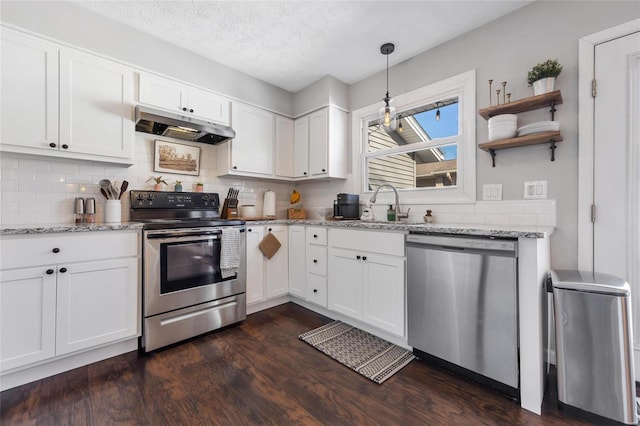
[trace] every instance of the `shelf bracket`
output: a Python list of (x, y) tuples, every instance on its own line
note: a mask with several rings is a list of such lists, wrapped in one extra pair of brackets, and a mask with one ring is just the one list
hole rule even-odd
[(552, 162), (555, 161), (555, 153), (556, 145), (555, 140), (551, 139), (550, 144), (551, 156), (551, 160)]
[(495, 167), (495, 163), (496, 151), (493, 149), (489, 149), (489, 152), (492, 158), (492, 167), (496, 168)]
[(551, 115), (551, 121), (555, 120), (554, 119), (554, 114), (556, 111), (555, 105), (555, 101), (551, 101), (551, 107), (550, 111)]

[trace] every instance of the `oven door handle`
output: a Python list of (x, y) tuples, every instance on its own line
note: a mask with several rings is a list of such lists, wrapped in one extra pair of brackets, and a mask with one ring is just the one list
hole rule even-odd
[(208, 231), (186, 232), (180, 232), (156, 234), (151, 233), (146, 235), (146, 239), (165, 239), (174, 238), (191, 237), (210, 236), (214, 236), (213, 239), (217, 238), (219, 239), (222, 232), (218, 230), (214, 231)]

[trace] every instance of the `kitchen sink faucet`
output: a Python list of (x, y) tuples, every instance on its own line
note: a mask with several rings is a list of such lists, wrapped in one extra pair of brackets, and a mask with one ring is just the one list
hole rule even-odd
[(393, 185), (389, 184), (382, 184), (377, 188), (372, 196), (369, 200), (372, 204), (376, 202), (376, 198), (378, 193), (381, 188), (386, 187), (390, 188), (394, 191), (395, 195), (395, 221), (399, 221), (401, 219), (410, 217), (409, 216), (410, 207), (406, 213), (402, 213), (400, 209), (399, 200), (399, 195), (397, 189)]

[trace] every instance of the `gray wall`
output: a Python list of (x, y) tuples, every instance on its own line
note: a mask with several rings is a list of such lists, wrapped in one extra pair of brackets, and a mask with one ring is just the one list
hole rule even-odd
[(186, 50), (165, 42), (132, 28), (114, 22), (70, 2), (0, 1), (0, 17), (3, 22), (17, 26), (139, 67), (155, 71), (244, 101), (258, 105), (289, 116), (293, 114), (293, 95), (289, 92)]
[[(496, 167), (492, 169), (489, 153), (477, 150), (477, 192), (481, 198), (483, 184), (498, 183), (503, 184), (503, 200), (523, 200), (523, 182), (527, 180), (548, 180), (548, 198), (557, 200), (557, 230), (552, 238), (552, 268), (577, 268), (578, 120), (578, 40), (582, 37), (640, 17), (640, 1), (613, 2), (537, 1), (506, 16), (392, 67), (389, 72), (389, 88), (392, 95), (409, 91), (471, 69), (477, 70), (477, 107), (483, 108), (489, 105), (488, 79), (494, 79), (493, 102), (495, 106), (495, 88), (502, 81), (506, 81), (513, 101), (533, 94), (526, 82), (527, 71), (534, 65), (548, 58), (557, 58), (564, 68), (556, 83), (556, 88), (561, 90), (564, 103), (557, 107), (556, 120), (560, 121), (564, 141), (557, 144), (556, 162), (551, 162), (548, 146), (542, 145), (497, 151)], [(351, 85), (349, 89), (350, 110), (354, 110), (379, 101), (384, 92), (385, 76), (383, 72)], [(548, 109), (519, 114), (519, 125), (549, 119)], [(487, 122), (477, 116), (477, 143), (487, 142)]]

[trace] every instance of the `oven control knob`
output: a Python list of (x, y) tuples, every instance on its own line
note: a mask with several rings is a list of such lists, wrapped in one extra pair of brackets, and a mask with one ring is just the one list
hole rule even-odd
[(143, 201), (144, 197), (143, 194), (138, 194), (136, 198), (136, 200), (140, 202)]
[(147, 194), (146, 199), (148, 201), (153, 201), (155, 199), (155, 195), (153, 194)]

